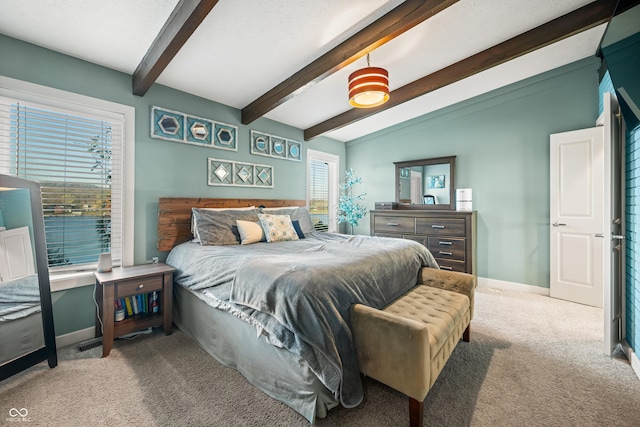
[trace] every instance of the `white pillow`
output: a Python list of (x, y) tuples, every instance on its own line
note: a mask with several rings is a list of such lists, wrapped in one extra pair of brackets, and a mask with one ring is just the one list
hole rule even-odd
[[(247, 207), (241, 207), (233, 208), (235, 207), (221, 208), (197, 208), (203, 210), (220, 211), (231, 210), (238, 210), (238, 211), (255, 209), (255, 206), (251, 206)], [(192, 241), (196, 243), (200, 242), (199, 236), (197, 234), (197, 227), (195, 215), (191, 215), (191, 232), (194, 238)]]
[(237, 225), (241, 240), (241, 244), (243, 245), (265, 241), (265, 234), (263, 228), (259, 222), (246, 221), (240, 220), (236, 220), (236, 225)]

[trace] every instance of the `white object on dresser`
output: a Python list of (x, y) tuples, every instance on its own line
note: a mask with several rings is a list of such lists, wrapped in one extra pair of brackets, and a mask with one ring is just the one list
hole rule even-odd
[(459, 211), (472, 211), (472, 188), (462, 188), (460, 189), (456, 189), (456, 209)]

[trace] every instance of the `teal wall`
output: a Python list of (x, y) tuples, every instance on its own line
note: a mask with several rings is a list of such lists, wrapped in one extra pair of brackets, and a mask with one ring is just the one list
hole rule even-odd
[(0, 192), (0, 208), (3, 218), (3, 224), (7, 229), (11, 229), (25, 226), (29, 227), (30, 234), (33, 236), (33, 227), (31, 205), (31, 194), (29, 189), (23, 188), (15, 190)]
[[(637, 33), (618, 42), (603, 48), (603, 53), (606, 63), (606, 67), (609, 71), (614, 84), (616, 88), (624, 88), (628, 96), (637, 104), (640, 99), (640, 79), (638, 75), (640, 68), (640, 32)], [(633, 114), (626, 102), (618, 92), (618, 99), (629, 130), (639, 126), (640, 118)]]
[(640, 257), (640, 126), (627, 133), (626, 144), (626, 190), (626, 289), (626, 340), (637, 354), (640, 349), (640, 267), (638, 261)]
[[(481, 277), (549, 288), (549, 134), (595, 126), (598, 113), (598, 69), (600, 62), (596, 57), (585, 59), (417, 118), (347, 143), (347, 167), (354, 169), (363, 180), (361, 189), (367, 191), (366, 203), (372, 210), (376, 201), (395, 201), (393, 162), (443, 156), (456, 155), (456, 187), (473, 189), (473, 209), (478, 212), (477, 247), (478, 275)], [(356, 229), (358, 233), (369, 234), (369, 222), (367, 217)]]
[[(135, 188), (134, 263), (149, 262), (153, 256), (166, 257), (166, 253), (159, 254), (156, 249), (157, 230), (157, 203), (159, 197), (231, 197), (277, 199), (281, 198), (306, 199), (306, 161), (296, 162), (251, 155), (249, 151), (250, 128), (303, 142), (303, 131), (262, 117), (248, 126), (240, 125), (240, 110), (155, 84), (143, 98), (132, 95), (131, 76), (24, 42), (0, 35), (0, 75), (131, 106), (136, 109), (135, 144)], [(239, 126), (239, 150), (235, 152), (207, 148), (149, 138), (151, 105), (159, 106)], [(273, 165), (275, 189), (212, 187), (207, 185), (207, 157), (236, 160)], [(53, 295), (54, 313), (57, 336), (93, 325), (91, 287), (67, 290)], [(307, 148), (331, 153), (340, 156), (340, 171), (345, 169), (345, 143), (321, 137), (303, 144), (303, 160)]]
[[(297, 199), (306, 199), (306, 161), (296, 162), (251, 155), (249, 142), (250, 128), (303, 142), (303, 130), (262, 118), (247, 126), (240, 124), (240, 110), (191, 95), (157, 84), (152, 86), (144, 97), (134, 96), (131, 92), (131, 76), (4, 36), (0, 35), (0, 57), (12, 59), (0, 61), (0, 75), (136, 107), (135, 155), (135, 263), (149, 262), (153, 256), (167, 256), (156, 251), (157, 205), (158, 198), (167, 196), (194, 197), (284, 198)], [(154, 105), (239, 126), (239, 148), (237, 152), (207, 148), (150, 138), (150, 108)], [(221, 187), (207, 186), (207, 157), (236, 160), (273, 165), (275, 172), (275, 189)], [(337, 154), (341, 159), (341, 170), (344, 169), (345, 148), (344, 143), (327, 138), (321, 137), (303, 144), (303, 157), (307, 148)]]
[(94, 302), (94, 286), (84, 286), (61, 291), (52, 292), (52, 301), (54, 316), (55, 335), (58, 336), (95, 326), (95, 320), (96, 306)]
[(6, 191), (0, 191), (0, 213), (3, 219), (1, 225), (9, 229), (27, 226), (29, 228), (29, 232), (34, 259), (36, 259), (33, 226), (31, 204), (31, 193), (28, 189), (23, 188), (18, 190)]

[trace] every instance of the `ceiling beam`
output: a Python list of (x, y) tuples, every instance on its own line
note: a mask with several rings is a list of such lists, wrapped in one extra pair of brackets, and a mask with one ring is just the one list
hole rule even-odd
[(352, 109), (331, 118), (323, 122), (304, 130), (304, 139), (309, 140), (327, 132), (340, 128), (408, 101), (521, 56), (606, 22), (612, 17), (617, 0), (598, 0), (501, 43), (435, 72), (410, 83), (391, 92), (389, 101), (377, 107), (365, 109)]
[(457, 2), (459, 0), (407, 0), (377, 20), (335, 47), (276, 86), (241, 110), (241, 123), (247, 125), (291, 98), (304, 88), (320, 81), (352, 63), (378, 47), (391, 40)]
[(143, 96), (152, 85), (200, 24), (219, 0), (180, 0), (165, 23), (133, 74), (132, 81), (133, 95)]

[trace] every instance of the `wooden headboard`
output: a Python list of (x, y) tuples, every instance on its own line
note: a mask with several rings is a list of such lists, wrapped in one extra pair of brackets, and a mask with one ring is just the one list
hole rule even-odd
[(262, 206), (270, 208), (274, 207), (297, 206), (306, 206), (306, 200), (295, 200), (247, 199), (208, 198), (160, 198), (158, 208), (158, 236), (157, 247), (159, 251), (169, 251), (175, 246), (192, 238), (191, 229), (191, 207), (204, 208), (226, 208), (256, 206), (257, 207)]

